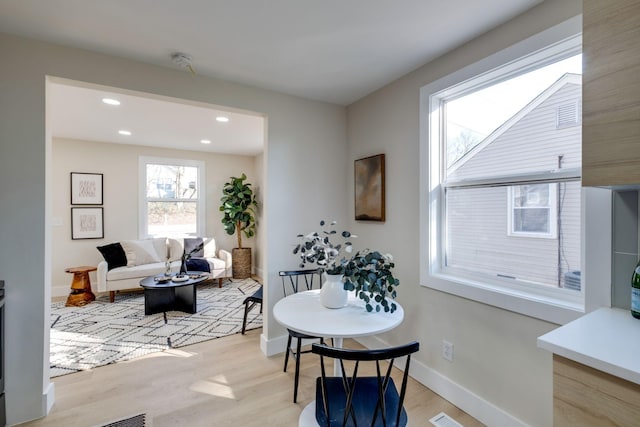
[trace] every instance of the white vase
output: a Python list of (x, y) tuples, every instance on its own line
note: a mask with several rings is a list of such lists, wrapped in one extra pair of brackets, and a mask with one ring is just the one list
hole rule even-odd
[(332, 275), (324, 273), (325, 279), (320, 292), (320, 301), (323, 306), (332, 309), (346, 307), (348, 294), (344, 288), (343, 275)]

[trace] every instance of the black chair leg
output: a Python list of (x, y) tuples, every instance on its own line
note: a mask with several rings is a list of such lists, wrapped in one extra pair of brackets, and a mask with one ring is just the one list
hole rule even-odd
[(247, 318), (249, 310), (249, 303), (245, 303), (244, 312), (243, 322), (241, 334), (245, 334)]
[(286, 372), (288, 364), (291, 343), (292, 338), (289, 334), (285, 355), (284, 367), (283, 372)]
[(297, 395), (299, 379), (300, 358), (301, 346), (302, 339), (301, 338), (297, 338), (296, 352), (296, 356), (295, 358), (296, 363), (294, 381), (294, 395), (293, 402), (297, 404)]

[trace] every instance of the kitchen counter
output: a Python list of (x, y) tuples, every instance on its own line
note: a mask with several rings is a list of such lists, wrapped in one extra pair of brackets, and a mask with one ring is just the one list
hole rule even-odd
[(633, 318), (628, 310), (613, 308), (601, 308), (539, 337), (537, 341), (538, 346), (555, 354), (640, 385), (640, 319)]

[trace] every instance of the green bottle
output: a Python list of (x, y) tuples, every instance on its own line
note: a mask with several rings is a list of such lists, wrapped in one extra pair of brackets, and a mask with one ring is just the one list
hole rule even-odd
[(640, 319), (640, 260), (636, 267), (632, 276), (631, 285), (631, 313), (633, 317)]

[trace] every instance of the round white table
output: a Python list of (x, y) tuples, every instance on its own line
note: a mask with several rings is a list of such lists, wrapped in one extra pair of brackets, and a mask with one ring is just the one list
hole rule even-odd
[(330, 337), (334, 339), (334, 346), (341, 347), (343, 338), (353, 338), (373, 335), (388, 331), (396, 327), (403, 321), (404, 312), (399, 303), (395, 302), (397, 308), (394, 313), (376, 312), (367, 312), (364, 301), (356, 297), (354, 292), (349, 292), (348, 302), (345, 307), (337, 309), (330, 309), (323, 306), (320, 302), (319, 290), (311, 290), (293, 294), (277, 302), (273, 309), (274, 319), (284, 326), (298, 332), (314, 336)]
[[(356, 297), (354, 292), (349, 292), (348, 302), (345, 307), (337, 309), (330, 309), (323, 306), (320, 302), (319, 290), (311, 290), (293, 294), (282, 299), (276, 303), (273, 309), (274, 318), (279, 323), (288, 328), (301, 333), (319, 337), (332, 338), (334, 347), (342, 347), (344, 338), (353, 338), (378, 334), (391, 330), (403, 322), (404, 312), (399, 303), (395, 302), (397, 307), (395, 313), (375, 312), (367, 312), (364, 301)], [(299, 421), (299, 426), (317, 425), (315, 418), (315, 401), (313, 401), (302, 411)], [(334, 360), (334, 375), (341, 376), (339, 361)]]

